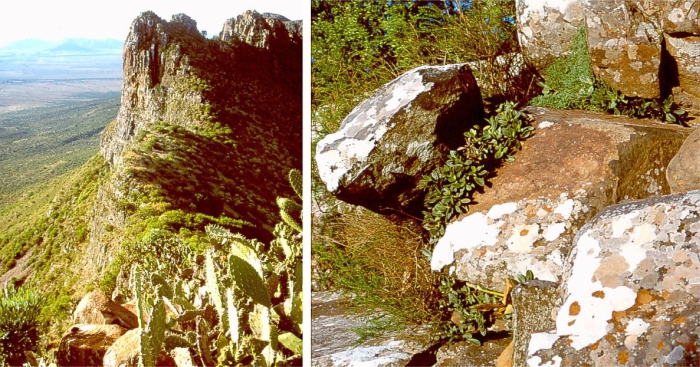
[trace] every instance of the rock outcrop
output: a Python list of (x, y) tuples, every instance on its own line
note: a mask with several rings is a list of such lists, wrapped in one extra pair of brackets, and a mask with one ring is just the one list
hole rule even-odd
[(700, 189), (700, 155), (697, 154), (700, 152), (700, 130), (694, 130), (687, 138), (677, 153), (668, 165), (666, 172), (666, 178), (670, 188), (671, 193), (680, 193)]
[(579, 0), (548, 0), (537, 2), (526, 0), (517, 0), (516, 3), (519, 41), (527, 63), (539, 70), (542, 70), (557, 58), (567, 55), (572, 45), (572, 40), (576, 35), (583, 23), (584, 17)]
[(451, 149), (455, 149), (464, 143), (463, 133), (476, 124), (482, 124), (483, 108), (478, 87), (468, 66), (464, 64), (420, 67), (407, 72), (378, 90), (369, 98), (355, 108), (343, 121), (338, 131), (325, 137), (318, 143), (315, 157), (321, 179), (327, 184), (327, 189), (340, 199), (379, 212), (398, 211), (420, 216), (423, 205), (423, 192), (416, 187), (422, 176), (429, 173)]
[(454, 263), (452, 271), (457, 278), (494, 289), (501, 289), (506, 280), (531, 269), (539, 279), (557, 282), (561, 281), (563, 262), (573, 247), (573, 240), (579, 228), (606, 206), (620, 201), (671, 193), (665, 178), (665, 168), (685, 139), (689, 131), (680, 127), (594, 113), (549, 110), (541, 108), (528, 109), (533, 117), (534, 135), (524, 142), (522, 151), (518, 152), (515, 162), (505, 164), (491, 181), (492, 186), (481, 193), (475, 193), (469, 214), (449, 224), (444, 235), (434, 249), (431, 262), (434, 271)]
[(551, 364), (608, 366), (617, 365), (699, 365), (700, 358), (696, 351), (700, 345), (700, 261), (696, 245), (700, 239), (700, 190), (682, 194), (663, 196), (609, 206), (583, 227), (576, 238), (574, 250), (565, 265), (565, 274), (561, 288), (562, 298), (556, 317), (556, 330), (549, 333), (537, 333), (532, 335), (528, 350), (527, 365), (542, 366)]
[(684, 101), (684, 105), (696, 109), (700, 109), (700, 56), (700, 21), (698, 15), (700, 8), (699, 3), (680, 0), (659, 1), (589, 0), (545, 1), (519, 0), (517, 4), (517, 22), (520, 45), (528, 63), (540, 71), (547, 67), (555, 58), (566, 54), (579, 27), (584, 26), (587, 34), (591, 65), (596, 76), (629, 97), (658, 98), (670, 93), (673, 87), (681, 88), (673, 93), (677, 101)]
[(247, 11), (241, 15), (226, 21), (220, 34), (220, 38), (224, 41), (229, 42), (233, 40), (237, 40), (259, 48), (270, 49), (270, 48), (283, 47), (287, 44), (294, 41), (299, 42), (301, 39), (301, 22), (292, 22), (280, 15), (268, 13), (260, 14), (255, 11)]
[[(99, 189), (90, 226), (90, 244), (84, 268), (93, 275), (101, 273), (120, 248), (126, 228), (134, 222), (133, 213), (150, 205), (159, 207), (151, 214), (160, 215), (165, 210), (178, 210), (192, 214), (199, 213), (215, 217), (225, 216), (251, 223), (240, 230), (244, 235), (268, 242), (279, 215), (275, 198), (293, 196), (286, 177), (290, 169), (302, 167), (302, 64), (301, 35), (294, 26), (289, 27), (273, 16), (263, 17), (254, 12), (247, 12), (237, 19), (248, 20), (235, 27), (235, 33), (222, 32), (222, 39), (205, 39), (197, 29), (195, 21), (183, 14), (173, 16), (172, 21), (165, 21), (152, 12), (144, 12), (134, 20), (124, 46), (124, 84), (118, 118), (102, 132), (101, 154), (110, 164), (110, 173)], [(265, 44), (240, 42), (238, 37), (244, 40), (262, 40)]]

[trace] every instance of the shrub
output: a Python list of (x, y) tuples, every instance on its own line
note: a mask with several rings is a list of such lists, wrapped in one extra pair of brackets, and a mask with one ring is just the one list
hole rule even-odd
[(34, 289), (25, 287), (16, 288), (12, 286), (6, 286), (0, 289), (0, 333), (0, 364), (5, 363), (13, 366), (22, 364), (25, 360), (24, 351), (33, 351), (36, 346), (43, 328), (43, 324), (40, 317), (42, 309), (45, 305), (45, 298)]
[(514, 161), (513, 154), (521, 148), (521, 141), (529, 137), (533, 128), (527, 125), (526, 116), (515, 109), (515, 103), (507, 102), (499, 106), (496, 115), (488, 119), (488, 124), (483, 127), (474, 127), (464, 134), (466, 143), (462, 148), (450, 152), (444, 165), (436, 168), (430, 174), (423, 177), (419, 183), (419, 188), (426, 190), (424, 218), (423, 219), (424, 228), (429, 231), (432, 244), (444, 234), (446, 224), (453, 218), (462, 213), (466, 213), (474, 191), (485, 185), (488, 178), (493, 175), (495, 170), (503, 161)]

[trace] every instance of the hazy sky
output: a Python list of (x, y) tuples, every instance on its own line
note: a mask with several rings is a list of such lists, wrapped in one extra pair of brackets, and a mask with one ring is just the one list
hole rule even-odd
[(169, 20), (173, 14), (185, 13), (196, 21), (199, 30), (206, 30), (210, 35), (220, 33), (225, 20), (236, 16), (247, 10), (276, 13), (293, 20), (309, 18), (310, 8), (310, 0), (229, 0), (225, 1), (195, 0), (186, 1), (178, 0), (145, 0), (137, 1), (129, 0), (115, 1), (111, 0), (69, 1), (3, 0), (0, 4), (0, 47), (17, 40), (36, 38), (55, 40), (72, 37), (101, 39), (106, 38), (125, 39), (132, 21), (143, 11), (151, 10), (165, 20)]

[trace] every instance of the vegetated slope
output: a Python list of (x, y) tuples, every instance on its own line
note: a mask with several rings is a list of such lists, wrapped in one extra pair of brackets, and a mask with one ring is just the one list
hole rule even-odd
[(14, 202), (22, 195), (17, 191), (26, 186), (41, 183), (70, 171), (82, 165), (99, 150), (99, 135), (106, 125), (116, 117), (119, 106), (119, 99), (115, 97), (82, 102), (61, 104), (57, 106), (34, 108), (0, 114), (0, 189), (0, 209)]
[[(12, 268), (23, 255), (30, 254), (31, 272), (14, 272), (27, 278), (15, 281), (31, 283), (58, 296), (52, 304), (59, 321), (87, 289), (97, 286), (108, 292), (128, 282), (131, 266), (142, 260), (136, 256), (155, 238), (172, 253), (182, 246), (198, 254), (210, 244), (203, 231), (206, 224), (216, 224), (267, 243), (273, 238), (272, 231), (279, 218), (275, 198), (295, 196), (286, 177), (291, 168), (302, 168), (302, 64), (300, 31), (278, 20), (246, 17), (231, 20), (232, 27), (217, 40), (207, 40), (198, 32), (195, 21), (184, 15), (175, 15), (170, 23), (151, 12), (145, 12), (135, 20), (125, 44), (124, 63), (124, 84), (118, 116), (101, 134), (101, 156), (95, 156), (81, 168), (24, 198), (22, 202), (0, 212), (0, 220), (18, 214), (22, 205), (32, 200), (45, 201), (51, 197), (50, 204), (34, 205), (35, 212), (19, 215), (23, 217), (0, 235), (1, 274)], [(241, 28), (252, 34), (236, 33)], [(157, 257), (162, 253), (148, 253)]]

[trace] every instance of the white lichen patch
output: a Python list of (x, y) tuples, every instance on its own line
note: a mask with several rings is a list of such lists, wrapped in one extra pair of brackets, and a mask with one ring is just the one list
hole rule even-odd
[(486, 216), (481, 213), (475, 213), (466, 217), (459, 221), (453, 222), (447, 225), (444, 236), (438, 242), (433, 251), (431, 262), (431, 269), (434, 271), (439, 271), (445, 266), (454, 262), (454, 253), (462, 249), (470, 249), (482, 246), (492, 246), (496, 244), (502, 223), (497, 223), (489, 224)]
[(548, 128), (554, 126), (554, 123), (550, 121), (542, 121), (538, 126), (539, 129), (543, 129)]
[(505, 215), (513, 213), (517, 208), (517, 203), (512, 202), (510, 203), (498, 204), (491, 207), (487, 213), (486, 216), (491, 219), (498, 219)]
[(507, 248), (514, 253), (529, 253), (533, 248), (535, 241), (540, 237), (539, 232), (539, 224), (524, 225), (520, 224), (513, 227), (513, 232), (506, 242)]
[[(323, 138), (317, 145), (316, 158), (320, 177), (326, 183), (328, 191), (334, 192), (338, 189), (340, 182), (353, 166), (366, 161), (369, 155), (386, 133), (392, 129), (391, 119), (400, 109), (410, 109), (411, 103), (419, 94), (430, 91), (434, 83), (424, 83), (423, 76), (420, 70), (427, 67), (420, 67), (410, 71), (393, 81), (387, 84), (377, 93), (357, 106), (343, 121), (339, 130)], [(416, 155), (421, 159), (426, 158), (424, 151), (417, 146), (408, 149), (415, 148)], [(456, 65), (449, 65), (451, 69)], [(439, 69), (446, 70), (446, 66)]]
[(647, 255), (647, 251), (642, 245), (652, 242), (656, 236), (655, 226), (645, 223), (634, 227), (630, 236), (630, 241), (622, 245), (620, 253), (625, 259), (629, 265), (629, 271), (634, 271), (640, 262), (645, 259)]
[(569, 219), (573, 211), (574, 207), (574, 200), (570, 199), (567, 199), (566, 201), (555, 208), (554, 213), (557, 214), (561, 214), (565, 220)]
[(637, 338), (648, 330), (650, 324), (639, 318), (635, 318), (628, 323), (625, 330), (626, 337), (624, 343), (627, 348), (631, 350), (636, 347)]
[(407, 156), (415, 156), (419, 158), (423, 162), (427, 162), (432, 159), (433, 155), (432, 143), (430, 141), (420, 142), (414, 141), (409, 143), (408, 147), (406, 152)]
[(550, 242), (556, 240), (564, 232), (566, 228), (566, 224), (562, 222), (558, 223), (554, 223), (546, 227), (542, 236), (545, 240), (550, 241)]

